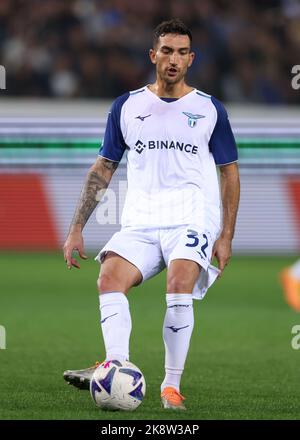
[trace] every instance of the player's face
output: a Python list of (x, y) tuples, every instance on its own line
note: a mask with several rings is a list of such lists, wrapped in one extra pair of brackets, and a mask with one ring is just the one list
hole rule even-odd
[(167, 34), (160, 37), (156, 47), (150, 50), (150, 59), (156, 66), (157, 75), (168, 84), (175, 84), (181, 81), (186, 74), (188, 67), (190, 67), (194, 58), (194, 53), (190, 51), (190, 40), (187, 35), (171, 34)]

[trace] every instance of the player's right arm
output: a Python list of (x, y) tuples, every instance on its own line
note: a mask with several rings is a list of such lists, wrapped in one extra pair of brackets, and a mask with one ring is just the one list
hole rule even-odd
[(67, 239), (63, 247), (64, 255), (65, 260), (69, 269), (73, 266), (79, 268), (81, 268), (77, 261), (77, 260), (72, 257), (73, 250), (77, 250), (82, 260), (87, 258), (84, 252), (84, 246), (82, 234), (82, 231), (89, 218), (104, 194), (105, 191), (109, 184), (113, 174), (119, 163), (100, 156), (99, 156), (89, 170), (71, 223)]

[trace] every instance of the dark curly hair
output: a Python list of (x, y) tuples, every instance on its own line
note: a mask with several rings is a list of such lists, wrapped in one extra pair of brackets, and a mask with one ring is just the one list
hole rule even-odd
[(154, 48), (157, 44), (160, 36), (163, 36), (172, 33), (170, 34), (188, 35), (189, 39), (190, 39), (190, 43), (192, 43), (192, 34), (188, 27), (179, 19), (170, 19), (172, 20), (165, 21), (159, 24), (155, 29), (153, 33), (153, 46)]

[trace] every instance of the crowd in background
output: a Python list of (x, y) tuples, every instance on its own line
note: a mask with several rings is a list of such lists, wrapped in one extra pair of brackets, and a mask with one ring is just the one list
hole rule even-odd
[(8, 96), (112, 98), (153, 81), (154, 70), (149, 60), (148, 51), (151, 46), (153, 28), (163, 20), (171, 18), (181, 18), (193, 31), (193, 49), (197, 55), (187, 78), (190, 84), (225, 101), (275, 104), (300, 103), (300, 92), (291, 88), (292, 66), (300, 63), (300, 0), (240, 0), (235, 2), (231, 0), (149, 0), (145, 2), (138, 0), (1, 0), (0, 5), (0, 64), (6, 68), (7, 75), (6, 84), (7, 90), (0, 92)]

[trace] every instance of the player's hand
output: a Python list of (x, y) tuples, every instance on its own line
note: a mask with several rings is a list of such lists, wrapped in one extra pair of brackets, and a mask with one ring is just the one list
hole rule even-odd
[(84, 244), (82, 234), (79, 230), (75, 232), (70, 232), (65, 243), (63, 247), (64, 254), (64, 258), (68, 269), (71, 269), (72, 267), (73, 266), (79, 269), (80, 269), (80, 266), (77, 260), (74, 258), (72, 256), (74, 250), (78, 251), (79, 255), (81, 259), (85, 259), (89, 258), (85, 255), (84, 248)]
[(212, 253), (212, 257), (211, 262), (215, 256), (218, 262), (218, 267), (221, 272), (220, 273), (218, 277), (219, 278), (224, 270), (230, 259), (232, 252), (231, 248), (231, 244), (232, 240), (228, 238), (220, 237), (219, 238), (216, 242), (215, 242)]

